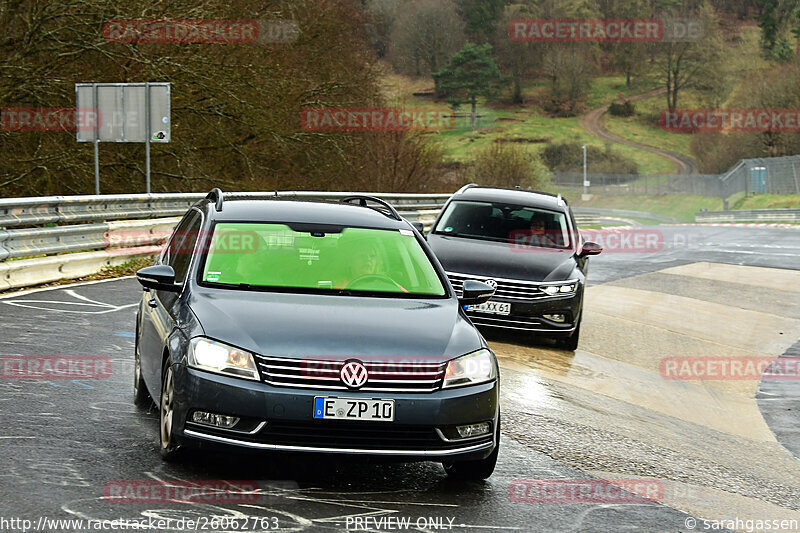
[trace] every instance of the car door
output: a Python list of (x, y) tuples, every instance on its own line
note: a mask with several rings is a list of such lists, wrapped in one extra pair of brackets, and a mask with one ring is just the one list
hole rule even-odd
[[(152, 396), (157, 399), (160, 384), (164, 349), (167, 344), (167, 340), (174, 327), (174, 309), (181, 301), (182, 289), (178, 292), (149, 290), (145, 289), (140, 328), (140, 340), (141, 370)], [(202, 215), (198, 210), (192, 209), (185, 216), (176, 228), (157, 263), (171, 266), (175, 272), (176, 284), (184, 286), (202, 222)]]

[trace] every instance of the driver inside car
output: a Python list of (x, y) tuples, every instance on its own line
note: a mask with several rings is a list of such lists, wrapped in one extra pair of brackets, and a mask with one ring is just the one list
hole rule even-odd
[(339, 279), (334, 278), (333, 287), (337, 289), (382, 290), (398, 290), (407, 291), (393, 280), (388, 274), (384, 268), (377, 245), (373, 240), (365, 238), (345, 241), (341, 244), (346, 252), (345, 256), (348, 257), (348, 262), (341, 270)]

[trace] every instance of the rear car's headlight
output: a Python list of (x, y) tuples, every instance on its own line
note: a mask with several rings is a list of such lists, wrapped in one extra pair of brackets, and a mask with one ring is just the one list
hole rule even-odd
[(497, 378), (496, 361), (494, 354), (488, 349), (484, 348), (449, 361), (446, 370), (443, 384), (443, 388), (453, 387), (483, 383)]
[(557, 284), (547, 285), (540, 288), (545, 293), (552, 296), (558, 294), (571, 293), (575, 292), (577, 286), (577, 282), (569, 282), (571, 283)]
[(188, 363), (190, 367), (226, 375), (255, 380), (259, 380), (259, 374), (251, 353), (213, 340), (198, 337), (193, 339), (190, 343), (188, 355)]

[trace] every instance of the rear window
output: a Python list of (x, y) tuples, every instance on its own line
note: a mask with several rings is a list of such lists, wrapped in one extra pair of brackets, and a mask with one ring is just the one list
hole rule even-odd
[(537, 246), (549, 248), (564, 249), (571, 247), (569, 226), (566, 213), (520, 205), (497, 202), (465, 201), (453, 201), (448, 206), (434, 229), (434, 233), (451, 236), (518, 244), (522, 242), (530, 246)]
[(211, 286), (333, 292), (343, 294), (356, 293), (406, 296), (445, 296), (445, 290), (433, 266), (411, 230), (389, 230), (349, 227), (324, 227), (312, 228), (276, 223), (218, 223), (206, 244), (208, 248), (202, 272), (202, 281)]

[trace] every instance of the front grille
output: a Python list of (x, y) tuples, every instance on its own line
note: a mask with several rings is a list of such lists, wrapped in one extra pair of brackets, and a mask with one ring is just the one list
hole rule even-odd
[(494, 279), (497, 284), (494, 299), (500, 300), (505, 299), (521, 301), (528, 301), (554, 297), (545, 293), (541, 289), (542, 283), (522, 280), (513, 280), (500, 278), (496, 278), (489, 276), (479, 276), (448, 272), (446, 273), (451, 282), (458, 296), (462, 295), (464, 281), (468, 279), (479, 281), (485, 281), (488, 279)]
[[(265, 428), (255, 435), (238, 435), (234, 438), (242, 441), (266, 444), (344, 449), (394, 450), (400, 449), (413, 451), (428, 450), (444, 450), (460, 448), (468, 444), (473, 445), (492, 441), (492, 434), (488, 435), (484, 438), (458, 442), (449, 442), (442, 440), (431, 426), (404, 425), (332, 420), (317, 420), (312, 422), (280, 421), (268, 421)], [(216, 435), (230, 437), (229, 433), (211, 428), (204, 428), (202, 432)]]
[[(333, 390), (351, 390), (340, 380), (340, 371), (347, 360), (294, 359), (254, 355), (263, 381), (273, 386)], [(407, 359), (389, 360), (368, 362), (362, 361), (367, 370), (368, 379), (365, 385), (355, 390), (367, 392), (432, 392), (441, 388), (447, 362), (412, 362)]]

